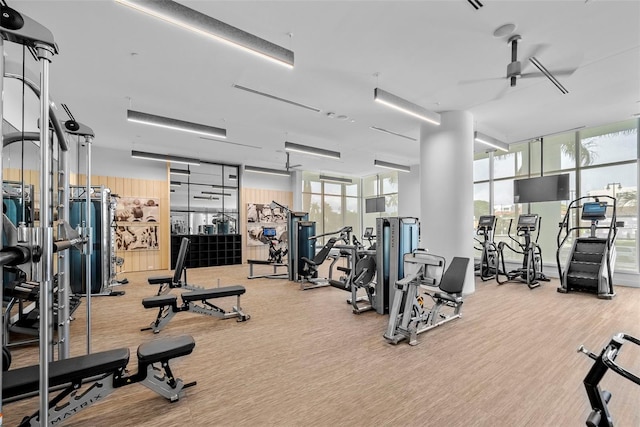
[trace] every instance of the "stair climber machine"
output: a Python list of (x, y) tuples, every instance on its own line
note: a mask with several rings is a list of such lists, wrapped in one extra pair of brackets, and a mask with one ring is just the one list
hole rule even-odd
[[(496, 280), (499, 285), (512, 281), (524, 282), (531, 290), (540, 286), (540, 281), (550, 281), (542, 272), (542, 256), (541, 249), (537, 242), (539, 237), (540, 232), (541, 218), (536, 214), (522, 214), (518, 216), (517, 229), (517, 236), (525, 241), (523, 242), (515, 238), (511, 234), (511, 229), (513, 220), (510, 220), (508, 235), (511, 240), (517, 244), (517, 249), (505, 242), (499, 242), (497, 249), (497, 257), (496, 262), (499, 268), (503, 268), (496, 275)], [(505, 267), (504, 254), (505, 247), (516, 253), (523, 255), (522, 267), (507, 272)], [(500, 276), (506, 276), (506, 280), (500, 281)], [(534, 240), (532, 233), (537, 232)]]
[[(613, 269), (616, 257), (615, 242), (618, 227), (622, 227), (625, 223), (616, 221), (616, 199), (609, 196), (585, 196), (571, 202), (561, 223), (557, 239), (558, 246), (556, 257), (561, 285), (556, 291), (563, 293), (567, 293), (574, 290), (595, 293), (602, 299), (612, 299), (615, 295), (613, 287)], [(575, 236), (572, 247), (563, 270), (560, 253), (568, 239)], [(570, 225), (573, 214), (577, 209), (581, 209), (581, 220), (590, 222), (590, 226)], [(611, 212), (608, 226), (599, 223), (607, 218), (607, 211)], [(589, 230), (589, 235), (585, 237), (578, 236), (581, 230)]]
[[(367, 227), (362, 238), (369, 240), (369, 247), (367, 248), (353, 236), (351, 245), (334, 245), (334, 247), (340, 250), (341, 255), (347, 259), (346, 267), (342, 267), (338, 266), (336, 269), (345, 273), (339, 280), (330, 279), (329, 283), (331, 286), (351, 293), (351, 297), (346, 302), (352, 305), (354, 314), (359, 314), (374, 309), (376, 282), (376, 243), (374, 242), (373, 227)], [(365, 290), (365, 295), (358, 295), (360, 289)]]
[(495, 215), (482, 215), (479, 219), (474, 240), (481, 245), (479, 247), (475, 246), (475, 249), (480, 251), (480, 261), (474, 265), (475, 274), (483, 281), (487, 281), (495, 278), (497, 273), (497, 247), (494, 241), (494, 235), (497, 219)]
[(599, 355), (597, 355), (585, 349), (582, 345), (578, 348), (578, 352), (582, 352), (595, 361), (588, 373), (583, 381), (592, 410), (587, 419), (585, 424), (589, 427), (614, 427), (613, 419), (609, 411), (608, 404), (612, 396), (611, 392), (601, 389), (599, 384), (609, 369), (620, 375), (624, 378), (640, 386), (640, 376), (629, 371), (618, 364), (615, 361), (621, 350), (624, 343), (629, 342), (634, 344), (640, 346), (640, 339), (624, 333), (618, 333), (612, 337), (608, 345), (604, 347)]

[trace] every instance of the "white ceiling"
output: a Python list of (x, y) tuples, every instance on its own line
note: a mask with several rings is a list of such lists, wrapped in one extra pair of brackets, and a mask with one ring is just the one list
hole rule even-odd
[[(51, 64), (51, 93), (57, 103), (67, 103), (77, 120), (92, 127), (96, 134), (95, 145), (196, 157), (208, 160), (283, 169), (285, 164), (284, 140), (342, 152), (342, 159), (337, 161), (292, 153), (291, 164), (301, 164), (304, 169), (359, 176), (375, 172), (374, 159), (410, 165), (418, 160), (420, 143), (370, 130), (373, 125), (419, 139), (419, 121), (373, 102), (373, 90), (377, 86), (433, 111), (468, 110), (474, 115), (477, 130), (511, 143), (582, 126), (592, 126), (628, 119), (640, 112), (640, 1), (483, 1), (484, 7), (476, 11), (466, 0), (426, 1), (180, 1), (187, 6), (296, 52), (293, 71), (176, 27), (111, 1), (9, 1), (9, 5), (52, 30), (60, 51)], [(522, 39), (519, 55), (524, 72), (538, 71), (525, 60), (532, 52), (550, 70), (576, 70), (570, 75), (558, 78), (570, 92), (564, 96), (545, 78), (523, 79), (512, 89), (504, 77), (511, 53), (505, 37), (495, 38), (492, 31), (504, 23), (514, 23)], [(131, 109), (227, 129), (227, 142), (206, 140), (193, 135), (126, 122), (126, 109)], [(322, 109), (318, 113), (232, 88), (234, 83)], [(328, 112), (350, 117), (346, 121), (327, 117)]]

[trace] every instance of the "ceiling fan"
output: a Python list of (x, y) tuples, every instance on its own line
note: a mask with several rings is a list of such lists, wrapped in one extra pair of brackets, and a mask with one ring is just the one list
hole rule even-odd
[(302, 164), (290, 165), (290, 153), (288, 152), (286, 152), (286, 162), (285, 167), (287, 172), (291, 171), (290, 170), (290, 169), (294, 169), (303, 166)]
[(511, 61), (507, 66), (507, 77), (510, 81), (510, 86), (515, 87), (518, 78), (529, 78), (545, 76), (564, 94), (568, 94), (568, 90), (558, 81), (554, 75), (571, 75), (575, 70), (560, 70), (552, 73), (533, 55), (528, 58), (529, 62), (533, 64), (541, 73), (521, 73), (522, 67), (521, 62), (517, 60), (518, 42), (522, 39), (520, 35), (513, 35), (507, 40), (511, 47)]

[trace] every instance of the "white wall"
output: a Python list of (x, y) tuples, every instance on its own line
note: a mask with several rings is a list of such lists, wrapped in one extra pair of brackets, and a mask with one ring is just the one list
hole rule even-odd
[(403, 217), (415, 217), (420, 219), (420, 211), (421, 207), (420, 202), (420, 165), (412, 165), (410, 173), (398, 172), (398, 216)]
[(282, 191), (291, 191), (291, 177), (272, 175), (260, 173), (246, 172), (242, 171), (242, 182), (241, 184), (243, 188), (255, 188)]

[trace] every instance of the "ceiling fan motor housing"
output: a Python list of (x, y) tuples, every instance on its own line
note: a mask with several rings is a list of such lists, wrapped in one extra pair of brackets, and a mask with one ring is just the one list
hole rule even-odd
[(514, 61), (510, 63), (509, 63), (507, 67), (507, 78), (516, 77), (520, 77), (521, 75), (521, 62), (519, 61)]

